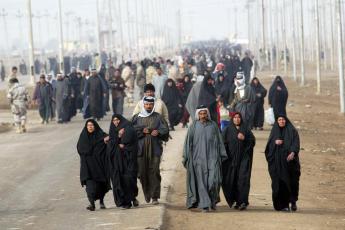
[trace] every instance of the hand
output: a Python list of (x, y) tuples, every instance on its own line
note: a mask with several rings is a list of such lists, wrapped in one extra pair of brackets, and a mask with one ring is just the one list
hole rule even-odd
[(148, 128), (144, 128), (143, 131), (144, 134), (149, 134), (150, 133)]
[(104, 93), (103, 96), (106, 97), (106, 93)]
[(122, 149), (126, 146), (124, 144), (119, 144), (120, 149)]
[(259, 93), (255, 94), (259, 97), (261, 97), (261, 93)]
[(119, 129), (119, 137), (122, 137), (125, 132), (124, 128), (123, 127), (120, 131)]
[(159, 132), (158, 134), (158, 130), (153, 130), (151, 134), (151, 135), (155, 137), (158, 136)]
[(295, 154), (296, 153), (292, 152), (288, 155), (287, 160), (288, 162), (292, 161), (294, 158)]
[(181, 104), (177, 105), (181, 108), (183, 107)]
[(283, 140), (277, 139), (275, 142), (276, 145), (282, 145), (283, 144)]
[(74, 98), (74, 94), (71, 94), (71, 98)]
[(238, 137), (238, 139), (243, 141), (245, 138), (245, 137), (242, 133), (238, 133), (237, 139)]
[(110, 138), (108, 137), (110, 136), (108, 136), (104, 138), (104, 143), (108, 144), (106, 143), (108, 143)]

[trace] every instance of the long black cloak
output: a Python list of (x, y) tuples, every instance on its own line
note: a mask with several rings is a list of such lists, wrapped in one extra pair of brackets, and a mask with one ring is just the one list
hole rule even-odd
[[(286, 118), (286, 126), (281, 129), (276, 121), (272, 129), (266, 146), (265, 153), (268, 164), (269, 172), (272, 182), (272, 196), (274, 208), (277, 210), (281, 210), (288, 207), (290, 202), (294, 202), (298, 200), (300, 170), (299, 155), (298, 157), (300, 146), (299, 135), (297, 131), (288, 119), (283, 115), (277, 116)], [(288, 163), (287, 158), (291, 152), (295, 152), (295, 159), (289, 162)], [(276, 145), (275, 142), (278, 139), (283, 140), (283, 145)]]
[[(223, 173), (222, 187), (225, 198), (230, 207), (236, 202), (238, 206), (242, 204), (248, 205), (250, 203), (248, 201), (250, 186), (251, 173), (253, 157), (253, 149), (255, 145), (255, 138), (253, 134), (247, 126), (243, 122), (241, 117), (241, 124), (239, 129), (237, 129), (232, 120), (229, 125), (222, 133), (225, 146), (228, 158), (222, 165), (222, 175)], [(246, 137), (243, 141), (238, 139), (237, 137), (240, 132)]]
[[(182, 100), (181, 96), (177, 88), (175, 83), (172, 79), (168, 79), (165, 84), (163, 92), (162, 99), (166, 106), (167, 106), (169, 117), (169, 122), (171, 126), (175, 126), (178, 125), (183, 115)], [(171, 81), (172, 85), (172, 87), (168, 86), (169, 81), (170, 83)]]
[[(264, 98), (265, 98), (267, 94), (267, 90), (263, 87), (258, 78), (257, 79), (256, 77), (252, 79), (251, 86), (254, 92), (256, 97), (254, 105), (253, 104), (254, 110), (253, 127), (263, 127), (264, 121)], [(258, 84), (256, 85), (252, 82), (255, 80), (259, 81), (258, 82)]]
[(85, 93), (87, 97), (88, 95), (89, 101), (89, 105), (91, 116), (98, 119), (103, 117), (104, 113), (104, 100), (107, 99), (103, 96), (106, 92), (106, 91), (105, 87), (100, 77), (98, 76), (91, 76), (86, 83)]
[(215, 89), (213, 85), (208, 84), (208, 80), (213, 78), (209, 75), (207, 74), (204, 78), (202, 84), (201, 82), (201, 86), (198, 98), (198, 105), (196, 106), (199, 106), (203, 105), (207, 107), (210, 113), (211, 118), (214, 122), (218, 123), (217, 114), (217, 106)]
[[(82, 186), (86, 185), (86, 191), (88, 195), (92, 200), (103, 199), (104, 195), (111, 189), (107, 172), (106, 149), (106, 145), (104, 142), (104, 138), (106, 135), (94, 119), (87, 120), (83, 129), (80, 135), (77, 145), (77, 150), (80, 156), (80, 181)], [(92, 122), (95, 126), (95, 130), (93, 133), (89, 133), (86, 128), (88, 122)]]
[[(269, 97), (268, 95), (269, 104), (272, 106), (274, 113), (276, 119), (278, 115), (285, 115), (286, 117), (286, 108), (288, 97), (288, 91), (283, 80), (280, 76), (277, 76), (272, 84), (269, 91)], [(278, 87), (282, 88), (280, 89), (282, 90), (278, 90)]]
[[(112, 118), (110, 126), (109, 135), (110, 138), (107, 151), (110, 165), (110, 177), (112, 182), (114, 199), (116, 206), (131, 206), (131, 202), (135, 199), (138, 194), (137, 181), (137, 174), (138, 170), (137, 159), (137, 153), (138, 145), (137, 136), (132, 124), (121, 115), (115, 114)], [(115, 117), (119, 119), (120, 123), (117, 128), (112, 122)], [(124, 128), (124, 133), (122, 137), (119, 137), (119, 131)], [(119, 144), (123, 144), (125, 148), (121, 149), (119, 146)]]

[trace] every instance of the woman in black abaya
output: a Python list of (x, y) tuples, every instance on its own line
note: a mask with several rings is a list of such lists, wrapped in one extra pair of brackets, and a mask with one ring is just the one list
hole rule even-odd
[(178, 125), (183, 115), (183, 105), (182, 99), (180, 93), (177, 88), (175, 83), (172, 79), (168, 79), (165, 84), (163, 92), (162, 99), (165, 104), (167, 107), (169, 116), (170, 130), (174, 130), (174, 126)]
[(128, 209), (134, 206), (138, 206), (139, 204), (136, 198), (138, 194), (137, 181), (137, 173), (138, 169), (137, 162), (137, 135), (131, 123), (119, 114), (113, 115), (109, 133), (108, 152), (110, 167), (110, 177), (112, 182), (114, 199), (116, 206)]
[[(298, 132), (285, 115), (279, 115), (271, 131), (269, 139), (265, 151), (266, 159), (268, 163), (269, 172), (272, 182), (272, 195), (274, 210), (281, 211), (279, 210), (287, 211), (291, 210), (296, 212), (297, 208), (296, 203), (298, 199), (299, 188), (300, 168), (299, 156), (300, 142)], [(291, 207), (288, 205), (291, 204)]]
[(288, 97), (288, 91), (283, 80), (280, 76), (276, 76), (276, 77), (270, 88), (268, 98), (269, 105), (273, 108), (275, 118), (276, 120), (278, 115), (285, 115), (286, 117), (286, 108)]
[(217, 106), (216, 95), (214, 84), (214, 81), (211, 76), (208, 72), (206, 72), (200, 89), (198, 100), (198, 106), (202, 105), (207, 107), (210, 113), (211, 119), (212, 120), (218, 124)]
[(257, 77), (254, 77), (251, 82), (251, 86), (254, 91), (255, 91), (255, 95), (256, 97), (255, 102), (253, 105), (254, 114), (253, 123), (253, 127), (256, 131), (257, 127), (259, 130), (263, 130), (264, 120), (264, 98), (266, 97), (267, 91), (261, 83)]
[(245, 210), (249, 204), (248, 198), (249, 196), (251, 172), (253, 156), (253, 149), (255, 145), (255, 138), (250, 129), (243, 123), (241, 113), (236, 112), (231, 120), (230, 124), (223, 132), (223, 138), (228, 158), (222, 165), (222, 174), (223, 172), (222, 185), (223, 192), (230, 209), (236, 202), (235, 209)]
[(77, 145), (77, 150), (80, 156), (80, 177), (81, 185), (86, 187), (86, 191), (90, 204), (87, 208), (88, 210), (93, 211), (95, 210), (95, 201), (99, 199), (100, 201), (100, 208), (105, 209), (104, 201), (104, 197), (107, 192), (111, 189), (107, 172), (106, 149), (105, 139), (107, 135), (99, 126), (97, 122), (92, 119), (87, 120), (83, 129), (80, 135)]

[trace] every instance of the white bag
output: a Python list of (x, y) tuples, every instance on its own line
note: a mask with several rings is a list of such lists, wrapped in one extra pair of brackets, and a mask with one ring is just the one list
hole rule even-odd
[(273, 113), (273, 109), (272, 107), (266, 110), (265, 111), (265, 122), (270, 125), (273, 125), (275, 121), (274, 112)]

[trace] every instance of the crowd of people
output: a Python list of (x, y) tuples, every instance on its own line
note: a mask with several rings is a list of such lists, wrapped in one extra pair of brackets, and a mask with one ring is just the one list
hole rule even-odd
[[(112, 189), (116, 206), (126, 209), (139, 205), (137, 181), (139, 177), (146, 203), (159, 204), (161, 186), (160, 164), (163, 151), (163, 143), (169, 141), (171, 132), (181, 123), (183, 127), (188, 129), (183, 152), (183, 164), (187, 171), (187, 208), (198, 208), (205, 212), (215, 208), (220, 199), (220, 187), (230, 208), (245, 210), (249, 204), (250, 183), (255, 137), (252, 130), (263, 130), (264, 120), (264, 102), (267, 91), (256, 76), (251, 53), (234, 47), (225, 42), (196, 44), (167, 60), (161, 57), (136, 61), (127, 60), (116, 67), (110, 60), (99, 68), (86, 69), (82, 72), (73, 66), (69, 74), (46, 75), (42, 74), (36, 86), (32, 99), (38, 105), (42, 123), (46, 124), (55, 119), (59, 123), (67, 123), (80, 112), (86, 122), (79, 139), (77, 147), (81, 160), (80, 178), (82, 186), (86, 186), (86, 190), (90, 205), (86, 208), (91, 211), (95, 211), (95, 201), (100, 199), (100, 208), (105, 208), (103, 197)], [(274, 112), (275, 120), (265, 151), (272, 183), (273, 203), (276, 210), (297, 210), (298, 188), (300, 174), (298, 133), (287, 117), (286, 110), (288, 92), (282, 77), (276, 76), (268, 92), (268, 102)], [(25, 113), (14, 108), (24, 108), (29, 98), (27, 91), (14, 76), (9, 82), (8, 94), (19, 132), (25, 132)], [(113, 114), (108, 134), (104, 132), (97, 123), (111, 110)], [(132, 118), (127, 120), (123, 115), (125, 103), (134, 106)], [(141, 99), (134, 105), (136, 92)]]

